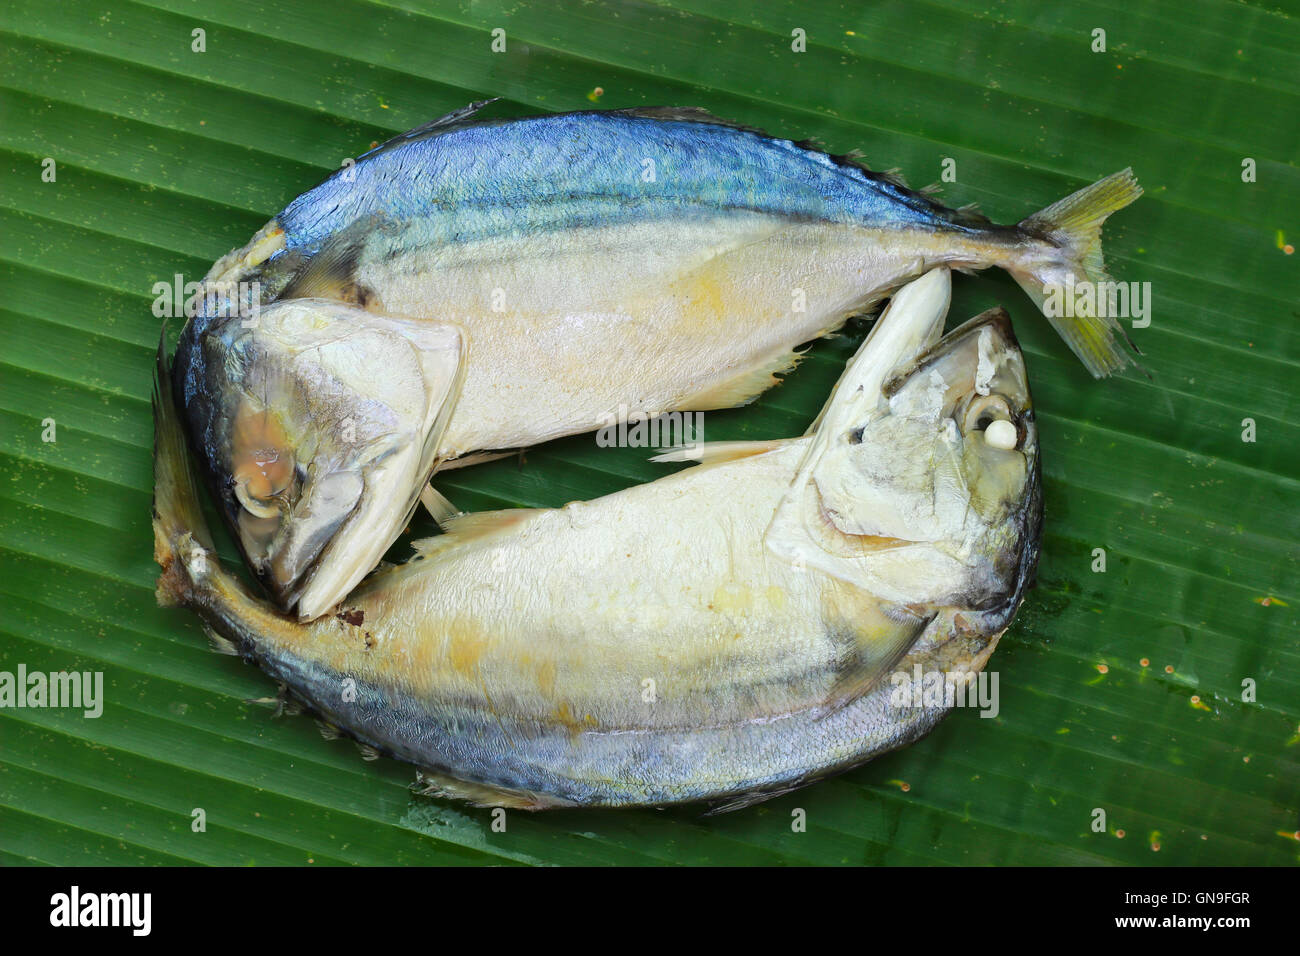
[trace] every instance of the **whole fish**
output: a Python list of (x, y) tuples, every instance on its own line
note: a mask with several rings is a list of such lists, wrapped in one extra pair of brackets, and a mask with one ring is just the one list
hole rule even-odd
[(801, 438), (707, 448), (703, 463), (657, 481), (558, 509), (514, 510), (465, 516), (420, 545), (417, 558), (368, 577), (336, 614), (300, 624), (253, 596), (219, 565), (203, 527), (160, 348), (154, 527), (161, 603), (191, 606), (219, 640), (258, 665), (328, 722), (369, 747), (420, 766), (428, 790), (483, 804), (527, 808), (658, 805), (707, 800), (723, 810), (781, 793), (907, 744), (933, 727), (954, 703), (917, 694), (917, 673), (965, 680), (983, 668), (1031, 582), (1039, 546), (1041, 507), (1037, 434), (1022, 358), (1004, 311), (987, 312), (940, 339), (949, 293), (948, 270), (937, 269), (899, 292), (841, 378), (813, 432)]
[[(744, 128), (691, 108), (595, 111), (507, 120), (478, 119), (478, 104), (385, 143), (290, 203), (247, 244), (216, 263), (208, 278), (214, 289), (256, 282), (257, 321), (211, 309), (187, 325), (177, 351), (175, 382), (202, 469), (251, 566), (285, 608), (308, 620), (342, 600), (407, 524), (415, 497), (390, 474), (386, 483), (336, 473), (341, 436), (284, 426), (284, 396), (258, 392), (264, 377), (246, 360), (268, 324), (284, 334), (271, 311), (291, 299), (321, 302), (319, 324), (369, 324), (377, 316), (399, 316), (460, 329), (463, 376), (450, 418), (432, 416), (440, 434), (404, 427), (428, 473), (451, 462), (590, 430), (617, 418), (734, 406), (753, 399), (796, 363), (797, 347), (871, 308), (890, 291), (938, 264), (968, 271), (994, 265), (1007, 269), (1041, 306), (1050, 288), (1104, 278), (1100, 232), (1103, 221), (1142, 193), (1128, 169), (1109, 177), (1011, 226), (998, 226), (969, 211), (949, 209), (854, 161)], [(1051, 320), (1094, 375), (1123, 366), (1115, 318), (1078, 314)], [(387, 351), (354, 359), (374, 382), (387, 375)], [(288, 544), (283, 530), (310, 515), (315, 530)], [(311, 461), (316, 446), (330, 448), (329, 462)], [(377, 495), (387, 503), (382, 509), (356, 504)]]

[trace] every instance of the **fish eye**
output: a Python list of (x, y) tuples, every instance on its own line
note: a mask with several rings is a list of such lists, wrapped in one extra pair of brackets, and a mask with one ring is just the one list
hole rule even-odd
[(984, 429), (985, 441), (989, 446), (1005, 450), (1013, 450), (1019, 443), (1018, 429), (1007, 419), (995, 419)]
[(228, 485), (244, 510), (254, 517), (264, 519), (276, 517), (291, 500), (300, 484), (299, 467), (283, 429), (275, 418), (266, 412), (253, 411), (245, 408), (237, 418), (232, 436), (232, 458)]
[(293, 466), (292, 454), (282, 449), (262, 448), (241, 456), (234, 469), (235, 495), (245, 509), (257, 517), (271, 517), (278, 513), (288, 498), (288, 493), (296, 482), (296, 471)]
[(988, 446), (1004, 450), (1012, 450), (1018, 447), (1021, 440), (1020, 429), (1015, 416), (1006, 398), (998, 393), (984, 396), (974, 396), (967, 406), (963, 419), (965, 433), (979, 432)]

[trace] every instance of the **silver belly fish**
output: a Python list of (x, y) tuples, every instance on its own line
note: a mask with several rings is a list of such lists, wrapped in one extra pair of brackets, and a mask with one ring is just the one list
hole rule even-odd
[(326, 720), (370, 747), (418, 765), (430, 790), (485, 804), (527, 808), (660, 805), (704, 800), (726, 809), (787, 791), (906, 744), (928, 731), (952, 706), (913, 693), (915, 669), (961, 682), (983, 668), (1031, 582), (1038, 552), (1041, 510), (1037, 433), (1022, 358), (1005, 313), (995, 309), (940, 338), (949, 295), (948, 270), (937, 269), (898, 293), (838, 383), (814, 430), (798, 439), (706, 447), (703, 463), (648, 484), (562, 508), (466, 515), (420, 546), (417, 558), (368, 577), (336, 614), (299, 624), (253, 596), (219, 565), (203, 527), (162, 351), (156, 413), (155, 555), (163, 568), (158, 599), (195, 609), (213, 634), (256, 663)]
[[(1052, 287), (1104, 278), (1100, 230), (1105, 218), (1141, 194), (1129, 170), (1115, 174), (1012, 226), (998, 226), (969, 211), (953, 210), (855, 162), (686, 109), (598, 111), (508, 120), (484, 120), (469, 109), (397, 137), (293, 201), (248, 244), (217, 262), (208, 278), (215, 288), (256, 281), (262, 312), (253, 321), (206, 313), (187, 324), (178, 347), (174, 382), (201, 467), (250, 563), (282, 606), (308, 619), (334, 606), (370, 569), (408, 521), (417, 490), (434, 470), (493, 450), (514, 449), (599, 427), (619, 417), (727, 407), (750, 401), (796, 363), (796, 346), (826, 333), (931, 267), (1006, 268), (1040, 305)], [(390, 440), (356, 444), (329, 400), (336, 370), (305, 371), (306, 348), (339, 327), (382, 326), (384, 335), (402, 335), (412, 321), (427, 326), (459, 359), (458, 369), (423, 369), (389, 383), (406, 391), (395, 407), (372, 395), (368, 425), (390, 421)], [(1123, 366), (1116, 319), (1086, 313), (1051, 321), (1095, 375)], [(268, 335), (287, 348), (307, 329), (299, 343), (297, 394), (314, 391), (312, 419), (296, 422), (276, 373), (260, 368)], [(400, 345), (347, 359), (371, 383), (423, 364), (437, 347), (416, 342), (414, 366)], [(374, 467), (398, 453), (400, 435), (405, 458), (380, 476)], [(429, 413), (441, 401), (450, 414)]]

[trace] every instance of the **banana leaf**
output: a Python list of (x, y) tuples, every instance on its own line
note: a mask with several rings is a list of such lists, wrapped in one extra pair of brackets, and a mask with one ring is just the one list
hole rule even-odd
[[(103, 714), (51, 708), (0, 708), (0, 862), (14, 864), (1294, 864), (1300, 857), (1300, 633), (1297, 389), (1300, 209), (1300, 26), (1293, 4), (1210, 0), (862, 3), (694, 0), (659, 3), (184, 0), (11, 0), (0, 9), (0, 372), (0, 670), (102, 672)], [(657, 104), (692, 105), (794, 139), (815, 138), (836, 154), (860, 149), (873, 169), (899, 168), (915, 186), (939, 180), (946, 204), (976, 203), (996, 221), (1012, 222), (1101, 176), (1132, 164), (1147, 195), (1106, 225), (1108, 264), (1116, 279), (1149, 284), (1149, 312), (1130, 330), (1147, 372), (1092, 381), (1009, 277), (994, 271), (955, 280), (953, 322), (1000, 303), (1011, 310), (1035, 387), (1045, 474), (1046, 527), (1038, 582), (990, 665), (1000, 676), (997, 716), (959, 709), (921, 742), (830, 780), (740, 812), (705, 818), (696, 810), (509, 814), (503, 831), (488, 811), (414, 794), (410, 766), (362, 760), (351, 742), (322, 739), (312, 721), (248, 703), (276, 693), (257, 669), (211, 652), (193, 616), (155, 607), (150, 525), (151, 463), (150, 370), (159, 332), (154, 284), (196, 280), (296, 195), (378, 141), (486, 96), (496, 115)], [(463, 509), (555, 505), (608, 493), (664, 474), (645, 448), (602, 448), (587, 434), (449, 475), (439, 487)], [(812, 419), (870, 322), (857, 318), (751, 407), (705, 415), (706, 440), (796, 436)]]

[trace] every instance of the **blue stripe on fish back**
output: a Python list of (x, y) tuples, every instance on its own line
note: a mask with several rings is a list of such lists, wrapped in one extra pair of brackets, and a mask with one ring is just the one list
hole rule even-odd
[[(357, 162), (350, 183), (341, 172), (293, 201), (279, 217), (290, 247), (315, 252), (325, 239), (357, 220), (378, 213), (405, 225), (418, 221), (425, 241), (464, 241), (487, 237), (697, 214), (704, 218), (721, 208), (756, 211), (796, 219), (877, 226), (934, 225), (948, 222), (947, 210), (914, 193), (793, 143), (723, 126), (595, 112), (588, 112), (454, 127), (383, 148)], [(654, 182), (643, 181), (648, 159), (654, 161)]]

